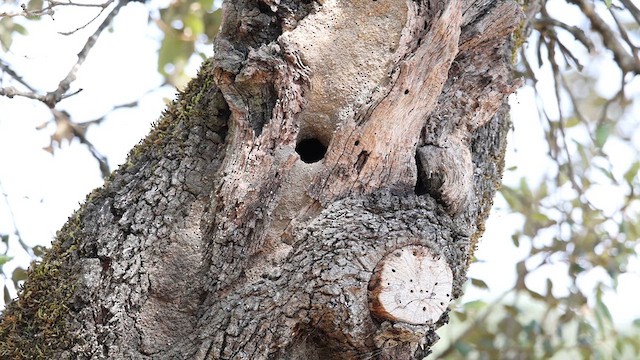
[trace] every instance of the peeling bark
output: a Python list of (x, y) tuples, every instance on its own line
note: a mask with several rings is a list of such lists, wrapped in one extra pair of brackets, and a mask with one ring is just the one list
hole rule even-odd
[[(92, 194), (63, 231), (42, 264), (33, 267), (28, 284), (48, 301), (65, 304), (53, 330), (37, 321), (38, 313), (26, 291), (2, 316), (0, 356), (15, 358), (20, 344), (36, 342), (48, 348), (48, 358), (101, 359), (345, 359), (359, 358), (398, 359), (422, 358), (437, 339), (435, 330), (448, 322), (447, 302), (461, 295), (467, 267), (501, 178), (508, 119), (505, 98), (519, 86), (510, 73), (511, 33), (522, 19), (518, 5), (511, 1), (326, 0), (322, 1), (229, 0), (223, 4), (224, 22), (215, 44), (215, 55), (167, 111), (150, 136), (132, 151), (128, 161), (101, 189)], [(40, 287), (35, 275), (44, 268), (53, 269), (73, 286), (51, 298), (59, 282)], [(390, 275), (391, 264), (397, 254), (404, 262), (400, 276)], [(396, 308), (404, 299), (426, 314), (412, 316), (412, 308)]]

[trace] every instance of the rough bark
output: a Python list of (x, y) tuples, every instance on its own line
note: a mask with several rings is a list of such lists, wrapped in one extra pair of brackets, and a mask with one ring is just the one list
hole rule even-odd
[[(34, 266), (19, 299), (6, 309), (0, 329), (0, 356), (6, 358), (32, 357), (111, 359), (282, 359), (421, 358), (438, 338), (434, 331), (448, 321), (447, 302), (461, 295), (467, 267), (501, 177), (508, 120), (505, 100), (517, 85), (510, 72), (511, 34), (521, 19), (519, 7), (513, 1), (339, 0), (309, 1), (277, 0), (230, 0), (223, 3), (224, 21), (215, 45), (215, 55), (164, 114), (152, 134), (133, 150), (127, 163), (73, 215), (42, 262)], [(429, 314), (415, 315), (401, 304), (407, 300)], [(406, 260), (397, 277), (395, 256)], [(433, 280), (442, 274), (448, 283)]]

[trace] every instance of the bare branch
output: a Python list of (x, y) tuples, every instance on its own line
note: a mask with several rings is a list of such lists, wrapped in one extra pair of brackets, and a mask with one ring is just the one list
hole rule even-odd
[(62, 100), (64, 95), (69, 89), (71, 84), (76, 78), (77, 72), (85, 60), (89, 52), (96, 42), (98, 38), (104, 29), (111, 24), (112, 21), (119, 11), (128, 2), (124, 1), (120, 1), (107, 16), (95, 32), (87, 40), (82, 50), (78, 54), (78, 60), (71, 69), (67, 75), (59, 84), (58, 88), (54, 91), (47, 94), (44, 101), (50, 108), (54, 108), (57, 103)]
[[(98, 162), (103, 178), (106, 178), (110, 173), (110, 169), (106, 157), (100, 153), (92, 143), (86, 137), (86, 129), (91, 124), (80, 124), (73, 122), (70, 116), (66, 111), (62, 111), (55, 109), (51, 109), (52, 114), (58, 126), (64, 126), (65, 129), (69, 129), (69, 135), (62, 137), (71, 140), (75, 137), (83, 144), (86, 145), (92, 155)], [(52, 137), (52, 144), (50, 146), (52, 152), (54, 141), (60, 142), (63, 139), (56, 139), (54, 134)]]
[(560, 51), (563, 56), (564, 59), (566, 64), (568, 64), (573, 63), (576, 68), (580, 71), (582, 71), (583, 67), (583, 66), (578, 59), (573, 54), (559, 39), (555, 38), (555, 40)]
[(49, 16), (53, 16), (55, 12), (54, 8), (60, 6), (92, 7), (98, 7), (104, 9), (110, 5), (114, 0), (110, 0), (106, 3), (98, 4), (78, 3), (71, 1), (63, 1), (48, 0), (49, 6), (37, 10), (33, 9), (28, 9), (27, 5), (25, 4), (20, 5), (22, 11), (12, 12), (4, 12), (0, 13), (0, 18), (5, 17), (19, 17), (19, 16), (31, 18), (36, 18), (48, 15)]
[(17, 239), (21, 246), (28, 254), (32, 258), (37, 258), (33, 251), (31, 246), (27, 245), (23, 240), (18, 226), (13, 208), (10, 203), (8, 195), (5, 190), (0, 180), (0, 191), (2, 194), (7, 207), (8, 212), (14, 229), (14, 234), (16, 235)]
[(597, 32), (602, 36), (603, 42), (606, 47), (613, 52), (614, 58), (618, 65), (623, 71), (625, 74), (631, 72), (635, 74), (640, 74), (640, 63), (636, 62), (633, 57), (628, 53), (623, 45), (618, 39), (617, 35), (597, 13), (592, 5), (584, 0), (569, 0), (569, 2), (577, 5), (584, 14), (590, 21), (592, 29)]
[(640, 10), (636, 7), (632, 1), (628, 0), (621, 0), (621, 1), (624, 6), (634, 18), (639, 25), (640, 23)]
[(21, 7), (22, 11), (16, 12), (11, 13), (5, 12), (0, 13), (0, 18), (7, 17), (16, 17), (20, 16), (29, 17), (39, 17), (47, 15), (52, 16), (55, 12), (52, 6), (47, 7), (40, 10), (29, 10), (25, 4), (22, 4)]
[(114, 0), (110, 0), (98, 6), (102, 8), (101, 9), (97, 15), (92, 19), (88, 22), (82, 26), (77, 28), (74, 30), (67, 32), (60, 32), (61, 35), (71, 35), (78, 31), (83, 29), (85, 28), (96, 20), (104, 11), (108, 6), (112, 4)]
[(27, 92), (21, 91), (15, 88), (15, 87), (10, 86), (8, 87), (0, 88), (0, 95), (12, 98), (16, 96), (20, 96), (37, 100), (39, 100), (43, 101), (44, 99), (43, 97), (33, 92)]
[(105, 8), (113, 2), (113, 0), (110, 0), (106, 3), (98, 4), (84, 3), (80, 3), (74, 2), (69, 0), (69, 1), (62, 2), (62, 1), (49, 0), (48, 2), (51, 4), (50, 7), (59, 6), (67, 6), (88, 7), (94, 7)]
[(3, 71), (4, 72), (8, 74), (14, 79), (23, 85), (28, 89), (34, 93), (37, 91), (32, 87), (20, 76), (17, 73), (1, 60), (0, 61), (0, 67)]
[(587, 50), (591, 52), (595, 49), (595, 46), (583, 30), (575, 26), (571, 26), (564, 23), (556, 19), (552, 18), (548, 16), (544, 16), (540, 18), (534, 18), (532, 21), (532, 26), (541, 33), (547, 30), (552, 27), (558, 27), (563, 29), (572, 34), (574, 38), (584, 45)]
[[(0, 95), (9, 97), (20, 96), (41, 101), (46, 104), (49, 108), (53, 109), (59, 101), (79, 93), (82, 89), (70, 94), (65, 94), (69, 89), (71, 84), (76, 78), (77, 72), (85, 60), (103, 30), (110, 25), (113, 19), (122, 7), (128, 3), (128, 1), (120, 1), (106, 17), (97, 29), (87, 40), (83, 48), (78, 54), (78, 59), (65, 78), (59, 83), (58, 88), (54, 91), (49, 92), (45, 95), (38, 94), (36, 89), (27, 84), (22, 78), (5, 64), (0, 61), (0, 67), (7, 73), (20, 83), (29, 89), (31, 92), (21, 91), (12, 86), (3, 88), (0, 88)], [(45, 9), (34, 11), (28, 10), (25, 5), (22, 5), (23, 12), (19, 14), (13, 14), (12, 16), (22, 15), (27, 16), (39, 16), (49, 11), (51, 16), (53, 13), (52, 7), (66, 5), (85, 7), (98, 7), (102, 9), (99, 14), (83, 26), (73, 31), (61, 34), (65, 35), (69, 35), (85, 27), (95, 20), (109, 6), (115, 1), (109, 0), (107, 2), (99, 4), (83, 4), (70, 1), (66, 2), (49, 1), (49, 7)]]
[(632, 55), (636, 63), (640, 63), (640, 59), (638, 57), (638, 48), (631, 40), (626, 30), (623, 25), (619, 20), (616, 14), (611, 7), (609, 9), (610, 13), (616, 24), (621, 37), (627, 44), (631, 50)]
[[(563, 121), (565, 117), (562, 110), (561, 89), (561, 73), (558, 65), (555, 60), (555, 40), (553, 38), (548, 44), (547, 48), (549, 52), (549, 60), (551, 65), (554, 78), (554, 87), (558, 110), (558, 129), (560, 132), (562, 144), (562, 149), (565, 154), (569, 181), (576, 192), (582, 196), (584, 192), (581, 186), (577, 182), (572, 160), (571, 153), (569, 150)], [(551, 130), (554, 129), (550, 119), (547, 115), (547, 119)], [(560, 170), (561, 165), (558, 161), (557, 156), (553, 158), (557, 162)]]
[[(5, 96), (11, 98), (18, 96), (24, 97), (40, 101), (48, 105), (49, 100), (48, 95), (40, 95), (35, 92), (29, 92), (21, 91), (12, 86), (0, 88), (0, 96)], [(83, 90), (79, 89), (72, 93), (62, 95), (58, 101), (68, 98), (77, 94)]]

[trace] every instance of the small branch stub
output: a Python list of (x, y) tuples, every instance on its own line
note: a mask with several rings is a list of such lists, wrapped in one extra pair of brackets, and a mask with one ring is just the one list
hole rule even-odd
[(436, 254), (428, 247), (413, 245), (398, 249), (384, 257), (377, 265), (369, 285), (369, 300), (371, 313), (377, 317), (395, 322), (400, 322), (418, 325), (436, 322), (445, 311), (451, 300), (452, 284), (453, 277), (452, 272), (446, 260), (441, 256)]

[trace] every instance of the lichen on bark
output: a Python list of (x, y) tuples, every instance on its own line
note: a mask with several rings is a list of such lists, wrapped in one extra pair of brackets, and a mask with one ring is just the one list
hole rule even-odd
[[(199, 74), (169, 107), (150, 135), (132, 150), (127, 162), (85, 203), (60, 235), (43, 264), (55, 263), (56, 275), (45, 291), (63, 289), (43, 307), (23, 290), (20, 299), (5, 312), (0, 341), (31, 341), (17, 329), (30, 327), (47, 304), (61, 304), (55, 320), (60, 337), (39, 325), (37, 345), (58, 341), (59, 346), (46, 349), (49, 358), (232, 359), (347, 359), (364, 356), (386, 359), (421, 357), (438, 338), (434, 330), (448, 322), (448, 311), (414, 323), (370, 312), (370, 296), (377, 284), (371, 280), (381, 260), (403, 249), (421, 249), (444, 260), (452, 274), (450, 298), (461, 296), (466, 270), (501, 176), (508, 121), (504, 98), (518, 86), (510, 74), (511, 33), (521, 20), (517, 4), (510, 1), (471, 1), (339, 0), (313, 1), (231, 0), (224, 2), (224, 21), (215, 44), (215, 56), (204, 64)], [(302, 140), (314, 138), (327, 149), (316, 162), (304, 162), (295, 150)], [(24, 289), (45, 284), (35, 267)], [(8, 321), (27, 308), (18, 324)], [(7, 353), (16, 358), (19, 350), (11, 344)]]

